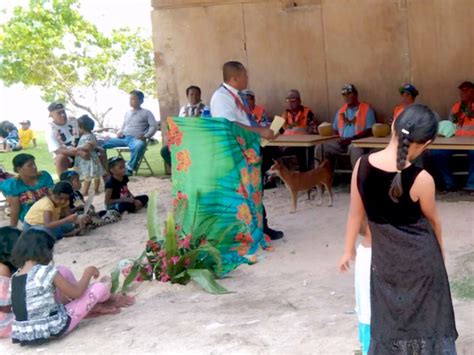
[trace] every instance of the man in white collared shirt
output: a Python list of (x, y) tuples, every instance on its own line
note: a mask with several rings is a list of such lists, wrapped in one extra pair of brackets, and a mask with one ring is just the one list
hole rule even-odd
[[(213, 117), (221, 117), (236, 123), (243, 128), (257, 133), (263, 138), (270, 140), (275, 138), (273, 131), (266, 127), (260, 127), (254, 117), (245, 95), (242, 91), (247, 88), (248, 81), (248, 77), (246, 69), (240, 62), (230, 61), (223, 64), (223, 75), (224, 83), (216, 90), (211, 99), (210, 103), (211, 113)], [(274, 230), (268, 227), (265, 209), (264, 207), (264, 233), (268, 235), (272, 240), (280, 239), (284, 236), (283, 232)]]

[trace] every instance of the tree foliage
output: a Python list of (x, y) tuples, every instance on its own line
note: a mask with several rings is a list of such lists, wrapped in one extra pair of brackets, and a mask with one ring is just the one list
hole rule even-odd
[[(115, 29), (109, 34), (101, 33), (96, 26), (83, 17), (79, 11), (79, 0), (30, 0), (28, 7), (15, 7), (10, 19), (0, 27), (0, 79), (8, 86), (19, 83), (40, 88), (44, 101), (62, 100), (88, 112), (102, 127), (106, 115), (112, 108), (99, 110), (97, 103), (101, 89), (117, 88), (127, 91), (138, 88), (148, 95), (156, 96), (152, 46), (150, 38), (144, 38), (140, 32), (125, 28)], [(90, 97), (92, 92), (96, 102), (88, 102), (85, 96)]]

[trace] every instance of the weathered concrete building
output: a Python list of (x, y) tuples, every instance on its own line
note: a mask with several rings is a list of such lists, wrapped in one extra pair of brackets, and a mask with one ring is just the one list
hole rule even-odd
[(309, 105), (320, 119), (330, 120), (341, 103), (340, 88), (343, 83), (353, 83), (358, 87), (361, 99), (369, 102), (375, 107), (379, 120), (390, 117), (393, 107), (399, 100), (398, 88), (405, 82), (412, 82), (420, 92), (418, 101), (427, 104), (444, 116), (458, 96), (457, 86), (464, 80), (474, 80), (474, 0), (152, 0), (153, 38), (162, 118), (178, 112), (179, 105), (185, 103), (185, 88), (193, 83), (203, 88), (203, 99), (208, 103), (212, 93), (222, 81), (221, 66), (226, 60), (239, 60), (249, 69), (250, 88), (256, 92), (258, 102), (265, 105), (271, 114), (279, 114), (285, 106), (285, 96), (288, 89), (296, 88), (301, 91), (304, 104)]

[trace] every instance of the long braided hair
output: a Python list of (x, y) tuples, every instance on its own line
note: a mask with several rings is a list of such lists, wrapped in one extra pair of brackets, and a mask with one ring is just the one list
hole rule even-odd
[(393, 134), (397, 137), (398, 141), (397, 160), (397, 173), (392, 182), (389, 192), (390, 197), (396, 204), (404, 193), (402, 185), (401, 172), (405, 167), (408, 157), (409, 146), (413, 143), (423, 144), (431, 140), (434, 140), (437, 134), (438, 122), (438, 115), (425, 105), (418, 104), (414, 104), (407, 107), (400, 115), (394, 123), (394, 130)]

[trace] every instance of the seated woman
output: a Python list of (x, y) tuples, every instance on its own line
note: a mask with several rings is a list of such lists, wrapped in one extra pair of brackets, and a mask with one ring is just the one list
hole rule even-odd
[(12, 163), (14, 170), (19, 176), (10, 178), (0, 183), (0, 190), (5, 196), (10, 207), (10, 225), (16, 227), (19, 220), (23, 222), (27, 212), (36, 201), (47, 195), (54, 184), (52, 177), (48, 172), (44, 171), (39, 172), (35, 163), (35, 157), (29, 154), (20, 153), (14, 157)]

